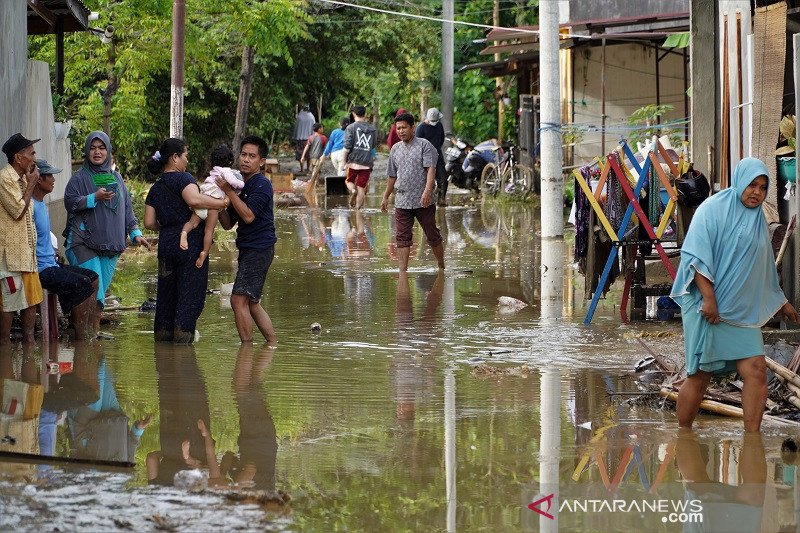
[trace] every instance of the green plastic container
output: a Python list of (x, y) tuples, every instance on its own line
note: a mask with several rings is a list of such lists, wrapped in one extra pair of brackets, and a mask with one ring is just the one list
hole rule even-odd
[(794, 183), (796, 179), (796, 157), (778, 157), (778, 174), (783, 180)]

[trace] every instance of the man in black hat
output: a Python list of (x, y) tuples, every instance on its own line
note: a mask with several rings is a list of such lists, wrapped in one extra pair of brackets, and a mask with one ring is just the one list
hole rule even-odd
[(20, 312), (22, 321), (23, 343), (34, 343), (35, 306), (42, 302), (42, 289), (38, 275), (36, 255), (36, 231), (30, 206), (34, 188), (39, 180), (39, 173), (35, 163), (35, 151), (33, 145), (41, 139), (29, 140), (17, 132), (3, 144), (2, 149), (8, 160), (8, 164), (0, 170), (0, 229), (0, 282), (0, 300), (2, 307), (0, 318), (0, 344), (10, 343), (10, 333), (14, 313)]
[(60, 265), (56, 259), (48, 208), (44, 201), (44, 197), (53, 191), (55, 183), (54, 175), (60, 173), (62, 169), (51, 166), (45, 159), (37, 159), (36, 163), (40, 175), (33, 193), (33, 211), (37, 237), (36, 251), (39, 275), (42, 287), (58, 296), (62, 312), (70, 315), (70, 323), (74, 331), (74, 339), (85, 340), (97, 333), (90, 330), (92, 313), (97, 308), (94, 303), (98, 287), (98, 275), (91, 270), (71, 265)]

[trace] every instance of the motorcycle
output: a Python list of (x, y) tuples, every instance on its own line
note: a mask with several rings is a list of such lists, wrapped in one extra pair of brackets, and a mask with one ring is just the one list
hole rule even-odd
[[(479, 191), (480, 187), (481, 174), (486, 163), (480, 156), (473, 152), (467, 153), (468, 143), (452, 134), (447, 134), (445, 138), (445, 144), (443, 148), (443, 152), (445, 164), (445, 168), (449, 181), (457, 187)], [(466, 172), (464, 169), (464, 163), (465, 159), (469, 159)]]

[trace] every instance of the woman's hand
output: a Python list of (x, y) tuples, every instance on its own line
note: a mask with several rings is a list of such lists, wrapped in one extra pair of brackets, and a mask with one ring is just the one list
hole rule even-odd
[(152, 251), (152, 247), (150, 243), (147, 239), (142, 236), (138, 236), (134, 239), (134, 243), (140, 246), (144, 246), (150, 251)]
[(715, 298), (704, 298), (700, 311), (703, 317), (712, 325), (720, 323), (720, 317), (718, 311), (717, 304)]
[(104, 188), (100, 188), (94, 193), (96, 201), (111, 200), (116, 194), (112, 191), (108, 190)]
[(779, 311), (779, 312), (785, 319), (794, 323), (800, 323), (800, 316), (793, 306), (788, 302), (786, 302)]

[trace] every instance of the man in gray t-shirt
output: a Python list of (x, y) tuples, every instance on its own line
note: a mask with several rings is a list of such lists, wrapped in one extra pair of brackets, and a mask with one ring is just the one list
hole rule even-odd
[(442, 239), (435, 220), (436, 208), (433, 199), (436, 186), (435, 178), (438, 155), (435, 148), (429, 141), (415, 136), (414, 119), (411, 114), (405, 113), (395, 117), (395, 126), (401, 142), (395, 144), (390, 151), (387, 173), (388, 177), (387, 187), (382, 200), (381, 208), (385, 213), (388, 209), (388, 198), (395, 191), (396, 243), (401, 272), (407, 271), (415, 219), (420, 223), (440, 269), (444, 268), (443, 248)]

